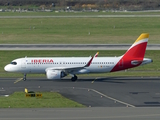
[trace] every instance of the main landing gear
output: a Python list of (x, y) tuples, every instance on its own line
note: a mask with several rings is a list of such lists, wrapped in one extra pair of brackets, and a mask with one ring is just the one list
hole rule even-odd
[(75, 74), (71, 79), (73, 82), (77, 80), (77, 76)]
[(26, 81), (26, 74), (24, 73), (23, 81)]

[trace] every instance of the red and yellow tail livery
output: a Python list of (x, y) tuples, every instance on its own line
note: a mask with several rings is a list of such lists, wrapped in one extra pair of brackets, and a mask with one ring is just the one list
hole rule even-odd
[(112, 70), (112, 72), (115, 71), (117, 71), (126, 69), (138, 66), (141, 64), (142, 64), (144, 57), (147, 45), (147, 43), (149, 38), (149, 34), (147, 33), (142, 33), (133, 44), (122, 57), (116, 65)]

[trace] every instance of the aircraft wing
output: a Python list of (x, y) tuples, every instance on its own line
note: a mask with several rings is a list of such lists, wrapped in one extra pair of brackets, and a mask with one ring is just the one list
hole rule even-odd
[(98, 52), (92, 57), (91, 58), (86, 65), (81, 67), (81, 66), (67, 67), (62, 67), (64, 66), (60, 67), (51, 67), (46, 69), (45, 71), (50, 70), (59, 70), (63, 71), (68, 74), (72, 73), (73, 72), (78, 71), (85, 68), (85, 67), (89, 67), (92, 62), (93, 58), (98, 56), (99, 52)]
[(69, 74), (73, 72), (78, 71), (85, 68), (86, 67), (82, 67), (76, 66), (78, 67), (74, 66), (76, 67), (57, 67), (47, 68), (46, 71), (49, 70), (59, 70), (63, 71), (67, 74)]

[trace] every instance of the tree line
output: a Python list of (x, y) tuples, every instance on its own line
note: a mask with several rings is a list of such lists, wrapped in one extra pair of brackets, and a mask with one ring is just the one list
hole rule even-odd
[(105, 9), (136, 9), (140, 10), (147, 9), (160, 9), (160, 0), (0, 0), (0, 6), (22, 6), (27, 5), (40, 6), (42, 5), (49, 6), (53, 5), (53, 7), (62, 7), (62, 8), (67, 6), (71, 6), (71, 7), (76, 9), (81, 8), (88, 8)]

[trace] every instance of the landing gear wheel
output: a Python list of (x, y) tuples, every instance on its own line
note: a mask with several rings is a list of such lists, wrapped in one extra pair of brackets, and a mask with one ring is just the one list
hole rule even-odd
[(73, 82), (77, 80), (77, 76), (75, 74), (74, 77), (71, 78), (71, 79)]
[(23, 81), (26, 81), (26, 74), (24, 74)]

